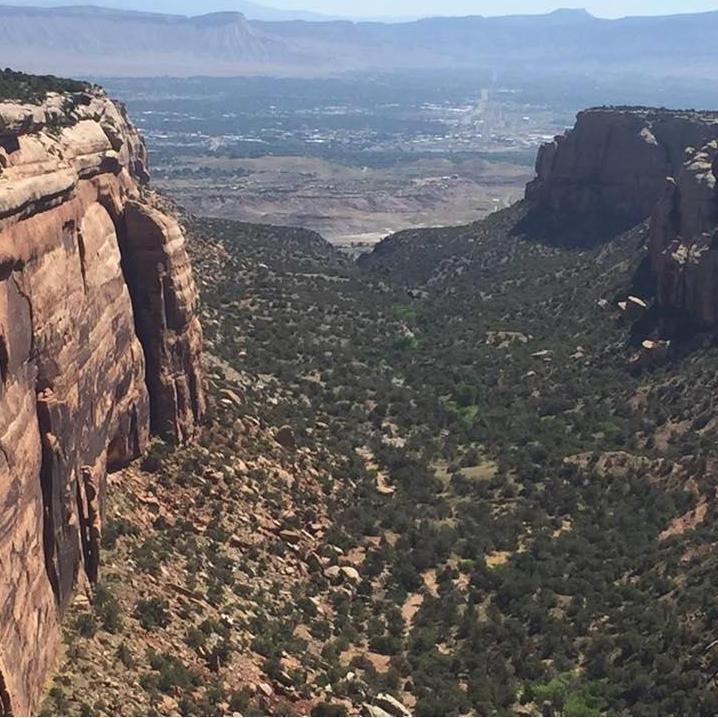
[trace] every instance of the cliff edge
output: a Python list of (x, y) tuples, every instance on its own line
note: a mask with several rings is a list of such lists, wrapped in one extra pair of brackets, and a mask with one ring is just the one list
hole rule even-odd
[(540, 148), (536, 160), (536, 178), (526, 187), (526, 198), (548, 210), (570, 216), (614, 217), (627, 227), (642, 221), (651, 214), (663, 190), (666, 177), (675, 176), (683, 165), (686, 147), (700, 147), (710, 138), (718, 137), (718, 113), (683, 111), (636, 107), (599, 107), (579, 112), (574, 127)]
[(35, 104), (0, 101), (0, 497), (0, 714), (32, 712), (59, 647), (59, 619), (82, 572), (96, 581), (107, 472), (125, 465), (143, 452), (152, 431), (178, 443), (191, 437), (205, 410), (201, 361), (202, 333), (196, 313), (197, 296), (181, 229), (147, 188), (147, 150), (122, 108), (97, 88), (77, 92), (51, 93)]
[(657, 287), (656, 306), (679, 324), (687, 322), (698, 330), (718, 327), (718, 159), (718, 113), (631, 107), (589, 109), (578, 114), (574, 128), (541, 147), (536, 162), (537, 177), (526, 188), (526, 198), (533, 206), (550, 214), (578, 221), (576, 231), (589, 230), (594, 224), (608, 221), (612, 227), (627, 228), (650, 218), (649, 256)]

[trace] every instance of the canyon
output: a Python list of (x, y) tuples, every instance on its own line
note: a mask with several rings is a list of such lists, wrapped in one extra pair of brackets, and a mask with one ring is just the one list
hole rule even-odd
[(179, 225), (147, 188), (146, 148), (123, 111), (100, 90), (89, 88), (83, 93), (49, 94), (41, 104), (0, 103), (0, 495), (0, 585), (8, 588), (0, 603), (0, 712), (22, 714), (32, 711), (60, 646), (59, 622), (79, 580), (97, 581), (107, 474), (143, 454), (152, 431), (178, 443), (190, 439), (205, 411), (201, 358), (202, 333), (196, 313), (197, 296)]
[[(147, 148), (123, 107), (89, 84), (80, 90), (44, 93), (38, 101), (0, 101), (0, 588), (0, 715), (37, 712), (53, 673), (55, 712), (196, 714), (334, 710), (405, 714), (541, 712), (552, 680), (572, 685), (570, 699), (601, 712), (711, 712), (717, 708), (709, 670), (693, 670), (693, 656), (714, 650), (705, 640), (714, 599), (700, 559), (714, 545), (709, 511), (715, 511), (715, 356), (707, 349), (657, 375), (629, 372), (631, 323), (653, 313), (659, 318), (639, 339), (654, 343), (671, 340), (676, 325), (710, 336), (718, 324), (718, 113), (627, 107), (594, 107), (579, 114), (575, 127), (542, 146), (524, 200), (469, 225), (403, 231), (384, 240), (356, 264), (312, 231), (183, 216), (149, 186)], [(631, 649), (614, 665), (600, 657), (620, 654), (633, 632), (647, 642), (639, 670), (653, 670), (648, 686), (666, 683), (665, 695), (645, 697)], [(698, 576), (710, 592), (685, 591), (671, 608), (690, 619), (678, 639), (652, 644), (674, 631), (675, 614), (662, 609), (675, 586), (696, 585)], [(669, 653), (678, 670), (664, 671), (662, 653)]]

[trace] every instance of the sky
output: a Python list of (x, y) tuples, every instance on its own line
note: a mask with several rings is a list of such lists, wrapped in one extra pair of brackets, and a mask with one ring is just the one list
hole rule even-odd
[(620, 2), (613, 0), (579, 0), (579, 2), (534, 0), (263, 0), (254, 0), (266, 5), (288, 9), (310, 10), (333, 15), (370, 16), (469, 15), (498, 15), (524, 13), (545, 13), (560, 7), (582, 7), (598, 17), (622, 17), (628, 15), (650, 15), (698, 12), (718, 10), (718, 0), (624, 0)]

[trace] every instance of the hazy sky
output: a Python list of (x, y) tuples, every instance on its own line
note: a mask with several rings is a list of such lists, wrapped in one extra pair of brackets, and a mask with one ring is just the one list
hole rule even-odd
[(471, 14), (488, 15), (547, 12), (560, 7), (584, 7), (598, 17), (620, 17), (633, 14), (649, 15), (718, 10), (718, 0), (624, 0), (620, 2), (613, 0), (580, 0), (576, 2), (556, 0), (552, 2), (543, 0), (264, 0), (264, 4), (285, 9), (303, 9), (338, 15), (375, 16), (429, 15), (433, 14), (450, 15), (464, 15)]

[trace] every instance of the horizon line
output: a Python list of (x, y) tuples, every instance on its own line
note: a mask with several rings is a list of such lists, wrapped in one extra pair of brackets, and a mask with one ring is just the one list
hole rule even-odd
[(277, 23), (282, 22), (304, 22), (308, 23), (339, 22), (361, 23), (366, 22), (393, 24), (409, 23), (433, 19), (492, 18), (525, 17), (544, 17), (559, 13), (579, 13), (593, 19), (602, 20), (621, 20), (635, 18), (660, 18), (680, 16), (710, 14), (718, 12), (718, 7), (714, 10), (678, 11), (651, 13), (641, 13), (625, 15), (597, 15), (582, 7), (560, 7), (543, 12), (492, 13), (484, 14), (431, 14), (399, 16), (391, 15), (368, 16), (332, 15), (312, 10), (283, 8), (272, 5), (259, 5), (263, 8), (280, 12), (305, 12), (316, 15), (318, 19), (270, 20), (249, 17), (240, 10), (217, 10), (190, 15), (181, 13), (147, 10), (125, 9), (120, 3), (103, 5), (90, 2), (83, 2), (56, 4), (18, 4), (0, 1), (0, 8), (11, 8), (21, 10), (63, 10), (87, 8), (88, 9), (113, 10), (118, 12), (191, 18), (196, 18), (219, 14), (234, 14), (241, 15), (251, 22)]

